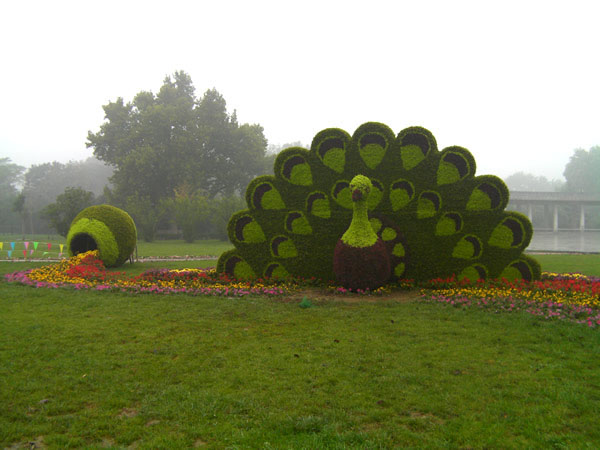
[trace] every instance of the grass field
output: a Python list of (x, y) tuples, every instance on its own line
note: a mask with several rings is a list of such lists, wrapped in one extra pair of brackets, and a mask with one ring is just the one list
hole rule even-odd
[[(309, 298), (314, 307), (299, 308), (299, 298), (241, 298), (141, 295), (90, 291), (36, 289), (0, 282), (0, 447), (37, 446), (50, 447), (243, 448), (538, 447), (598, 447), (600, 443), (600, 331), (568, 322), (543, 320), (523, 313), (499, 314), (419, 302), (417, 292), (402, 292), (393, 300), (351, 296), (341, 300)], [(597, 274), (598, 255), (539, 255), (544, 270)], [(184, 268), (214, 266), (215, 260), (125, 264), (121, 269), (132, 275), (152, 267)], [(0, 274), (44, 264), (28, 262), (0, 262)]]
[(600, 398), (600, 334), (569, 323), (546, 322), (524, 315), (492, 315), (472, 310), (460, 310), (406, 300), (385, 303), (316, 301), (314, 308), (300, 309), (298, 303), (256, 298), (129, 296), (125, 294), (27, 289), (19, 286), (1, 285), (0, 384), (0, 444), (6, 446), (38, 440), (51, 447), (113, 446), (184, 447), (204, 444), (208, 447), (269, 448), (375, 448), (399, 446), (510, 447), (597, 446), (600, 442), (598, 402)]
[(574, 254), (536, 254), (531, 255), (540, 262), (543, 271), (559, 273), (569, 273), (574, 272), (581, 273), (592, 276), (600, 276), (600, 255), (596, 254), (584, 254), (580, 255)]
[(155, 241), (151, 243), (142, 242), (138, 242), (137, 250), (140, 257), (149, 257), (156, 256), (160, 257), (181, 256), (218, 256), (225, 251), (233, 248), (233, 245), (229, 242), (217, 240), (207, 240), (197, 241), (191, 244), (186, 243), (182, 240), (167, 240), (163, 241)]

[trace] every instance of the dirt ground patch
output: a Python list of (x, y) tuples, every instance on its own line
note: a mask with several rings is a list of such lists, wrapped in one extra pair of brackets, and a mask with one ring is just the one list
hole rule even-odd
[(396, 291), (385, 294), (370, 295), (346, 293), (336, 293), (328, 291), (324, 289), (316, 288), (310, 288), (293, 293), (288, 296), (283, 297), (282, 301), (293, 303), (302, 301), (305, 297), (313, 303), (328, 302), (357, 303), (370, 303), (393, 302), (405, 302), (412, 301), (419, 298), (420, 294), (416, 291)]

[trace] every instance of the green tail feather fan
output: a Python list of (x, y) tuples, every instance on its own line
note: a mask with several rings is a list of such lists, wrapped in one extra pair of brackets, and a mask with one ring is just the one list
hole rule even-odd
[(370, 122), (361, 125), (352, 136), (339, 128), (324, 129), (314, 137), (310, 150), (298, 147), (288, 148), (276, 157), (273, 175), (257, 177), (249, 183), (246, 193), (247, 209), (233, 215), (228, 225), (228, 236), (236, 248), (221, 255), (216, 270), (236, 278), (269, 277), (314, 277), (327, 281), (334, 280), (334, 253), (337, 243), (352, 223), (355, 205), (351, 183), (360, 174), (370, 179), (369, 192), (364, 201), (371, 227), (385, 246), (390, 263), (390, 282), (406, 279), (422, 281), (453, 276), (472, 280), (500, 278), (534, 280), (541, 278), (540, 266), (534, 259), (523, 254), (533, 235), (532, 224), (523, 214), (505, 210), (509, 197), (508, 189), (500, 178), (491, 175), (475, 176), (476, 166), (472, 153), (456, 145), (439, 151), (433, 134), (421, 126), (406, 128), (396, 135), (384, 124)]

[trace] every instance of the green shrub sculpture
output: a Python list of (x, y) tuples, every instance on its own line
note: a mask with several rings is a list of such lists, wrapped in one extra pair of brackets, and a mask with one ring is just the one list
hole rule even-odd
[(353, 203), (353, 216), (349, 227), (338, 241), (334, 250), (333, 265), (334, 274), (337, 282), (343, 286), (354, 291), (359, 290), (375, 289), (385, 284), (390, 278), (390, 252), (381, 238), (375, 232), (368, 218), (368, 197), (373, 189), (373, 185), (368, 178), (362, 175), (357, 175), (351, 181), (349, 186)]
[(71, 224), (67, 237), (67, 248), (70, 256), (92, 250), (98, 250), (100, 258), (106, 267), (117, 267), (123, 264), (131, 255), (135, 247), (137, 239), (137, 233), (135, 225), (132, 219), (124, 210), (108, 205), (99, 205), (86, 208), (77, 215)]
[(388, 248), (391, 271), (390, 281), (405, 279), (420, 281), (453, 277), (472, 280), (498, 278), (534, 280), (540, 277), (540, 265), (532, 258), (523, 254), (534, 232), (528, 218), (519, 213), (505, 211), (509, 195), (506, 184), (494, 175), (475, 176), (475, 160), (467, 149), (455, 146), (439, 151), (434, 136), (422, 127), (405, 128), (397, 136), (384, 124), (370, 122), (360, 126), (352, 136), (340, 129), (332, 128), (321, 131), (314, 137), (310, 150), (297, 147), (284, 150), (276, 158), (273, 176), (259, 176), (249, 183), (246, 192), (247, 209), (233, 215), (228, 225), (228, 236), (236, 248), (222, 254), (216, 269), (237, 278), (293, 276), (334, 280), (333, 261), (336, 244), (351, 224), (353, 204), (350, 182), (357, 175), (365, 175), (372, 185), (366, 203), (371, 227)]

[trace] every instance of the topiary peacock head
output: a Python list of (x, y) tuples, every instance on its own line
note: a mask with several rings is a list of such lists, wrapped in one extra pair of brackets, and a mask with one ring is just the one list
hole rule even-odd
[(370, 180), (366, 177), (362, 175), (356, 175), (351, 181), (349, 186), (352, 194), (352, 200), (356, 202), (357, 201), (361, 201), (367, 197), (371, 190), (373, 186)]
[(233, 215), (228, 226), (229, 238), (236, 248), (221, 255), (216, 269), (237, 278), (300, 276), (334, 280), (334, 254), (338, 241), (349, 232), (357, 209), (361, 210), (361, 224), (366, 217), (373, 232), (385, 246), (390, 266), (388, 280), (409, 279), (420, 281), (453, 276), (472, 279), (507, 278), (539, 279), (540, 264), (523, 253), (533, 234), (531, 222), (520, 213), (504, 211), (508, 201), (508, 190), (502, 180), (492, 175), (475, 176), (475, 161), (469, 150), (454, 146), (438, 151), (436, 140), (427, 129), (411, 126), (396, 135), (384, 124), (370, 122), (360, 126), (352, 136), (340, 129), (325, 129), (314, 137), (310, 150), (297, 147), (284, 150), (275, 158), (274, 175), (256, 177), (248, 186), (246, 193), (248, 208)]

